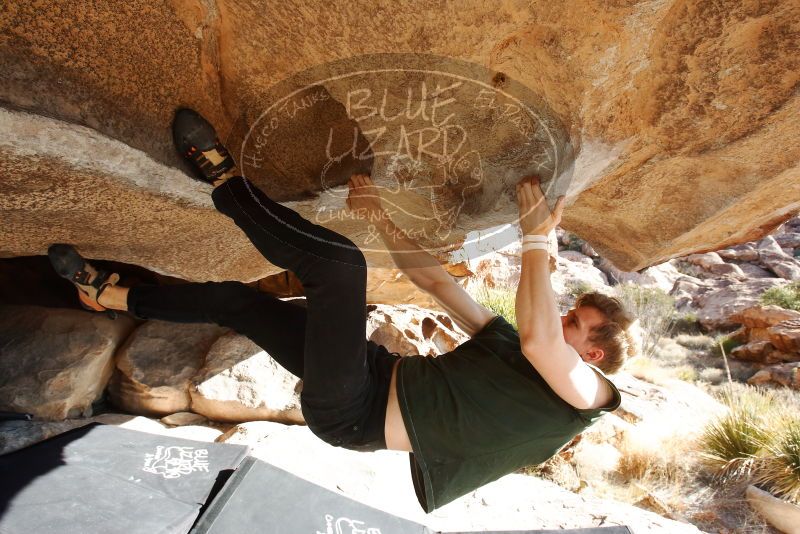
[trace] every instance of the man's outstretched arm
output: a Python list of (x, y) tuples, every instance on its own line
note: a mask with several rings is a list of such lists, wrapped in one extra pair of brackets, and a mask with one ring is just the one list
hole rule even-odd
[(465, 333), (472, 336), (483, 328), (495, 316), (492, 312), (479, 304), (446, 272), (437, 259), (406, 237), (404, 233), (396, 226), (382, 207), (378, 190), (369, 177), (364, 175), (354, 175), (349, 182), (350, 192), (347, 206), (354, 210), (364, 210), (364, 214), (368, 221), (376, 227), (395, 264), (409, 279), (416, 286), (429, 294), (448, 314)]
[[(556, 297), (550, 282), (549, 255), (547, 250), (534, 249), (523, 252), (521, 273), (516, 300), (516, 312), (522, 352), (557, 395), (576, 408), (585, 409), (603, 405), (610, 401), (610, 392), (605, 382), (597, 374), (564, 339)], [(564, 198), (560, 198), (551, 214), (537, 177), (523, 179), (517, 186), (517, 193), (521, 227), (524, 235), (547, 236), (560, 221)]]

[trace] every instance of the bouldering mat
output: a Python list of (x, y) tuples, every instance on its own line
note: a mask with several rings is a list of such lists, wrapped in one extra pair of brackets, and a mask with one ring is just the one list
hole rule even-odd
[(109, 425), (89, 424), (0, 457), (0, 532), (5, 534), (56, 533), (62, 534), (119, 533), (185, 533), (191, 528), (203, 506), (249, 452), (247, 446), (210, 443), (170, 437), (125, 429)]
[[(247, 457), (210, 504), (193, 529), (191, 534), (221, 534), (257, 532), (261, 534), (281, 534), (292, 533), (315, 534), (439, 534), (426, 526), (404, 519), (371, 507), (331, 491), (253, 457)], [(562, 534), (632, 534), (625, 526), (615, 526), (568, 530), (513, 530), (513, 534), (525, 534), (552, 532)], [(490, 531), (496, 534), (512, 534), (510, 531)]]

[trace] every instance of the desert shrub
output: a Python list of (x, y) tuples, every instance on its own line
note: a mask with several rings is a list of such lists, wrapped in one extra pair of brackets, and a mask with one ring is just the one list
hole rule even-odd
[(764, 485), (774, 494), (800, 505), (800, 419), (796, 419), (786, 425), (784, 432), (772, 443), (767, 447), (767, 454), (757, 467), (757, 472), (755, 478), (756, 482)]
[(586, 483), (582, 481), (576, 472), (575, 468), (565, 456), (561, 454), (556, 454), (543, 463), (522, 468), (519, 473), (548, 480), (566, 489), (573, 491), (579, 490)]
[(703, 435), (703, 450), (701, 456), (705, 464), (710, 468), (714, 475), (724, 480), (739, 478), (750, 474), (759, 452), (765, 445), (769, 436), (768, 432), (757, 415), (748, 411), (737, 410), (709, 424)]
[(657, 486), (681, 485), (686, 483), (691, 476), (693, 459), (689, 452), (694, 445), (681, 434), (662, 436), (660, 431), (645, 428), (631, 432), (627, 432), (619, 447), (620, 457), (617, 467), (617, 474), (621, 480), (646, 482), (650, 485)]
[(632, 284), (621, 284), (615, 287), (615, 295), (630, 313), (638, 319), (642, 337), (641, 356), (650, 357), (655, 353), (659, 339), (669, 335), (674, 324), (675, 314), (673, 297), (658, 288), (647, 288)]
[(682, 274), (693, 277), (698, 278), (702, 278), (708, 273), (703, 268), (697, 265), (692, 264), (686, 261), (680, 260), (674, 263), (676, 270)]
[(772, 444), (780, 428), (784, 426), (786, 407), (773, 391), (744, 385), (730, 385), (718, 391), (719, 400), (729, 408), (729, 412), (713, 421), (705, 428), (701, 441), (701, 459), (716, 477), (722, 480), (730, 480), (741, 479), (751, 475), (764, 450)]
[(566, 285), (566, 292), (571, 298), (575, 300), (582, 295), (588, 293), (594, 291), (594, 287), (589, 283), (582, 280), (571, 282)]
[(764, 292), (761, 298), (761, 302), (766, 305), (776, 305), (790, 310), (800, 311), (800, 281), (796, 281), (781, 287), (773, 287)]
[(494, 313), (501, 316), (509, 322), (515, 328), (517, 328), (517, 324), (515, 306), (515, 301), (516, 297), (515, 292), (511, 289), (490, 288), (482, 285), (476, 293), (475, 297), (478, 302)]
[(688, 311), (687, 313), (679, 314), (674, 319), (673, 333), (696, 335), (700, 335), (701, 329), (698, 316), (694, 313)]
[(687, 382), (695, 382), (699, 379), (699, 375), (696, 369), (690, 366), (686, 365), (680, 367), (675, 370), (676, 377), (681, 380)]
[(714, 346), (715, 341), (712, 337), (704, 335), (695, 335), (681, 334), (675, 337), (675, 341), (682, 346), (691, 350), (708, 350)]
[(723, 356), (723, 349), (725, 355), (729, 357), (732, 350), (742, 344), (742, 342), (735, 338), (727, 334), (723, 334), (716, 337), (711, 347), (711, 353), (716, 356), (721, 357)]

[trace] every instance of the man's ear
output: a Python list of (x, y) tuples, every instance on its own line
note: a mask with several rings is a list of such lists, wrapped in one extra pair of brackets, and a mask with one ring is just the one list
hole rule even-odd
[(603, 349), (596, 347), (591, 349), (585, 353), (586, 359), (590, 363), (596, 363), (603, 359), (604, 355), (605, 355)]

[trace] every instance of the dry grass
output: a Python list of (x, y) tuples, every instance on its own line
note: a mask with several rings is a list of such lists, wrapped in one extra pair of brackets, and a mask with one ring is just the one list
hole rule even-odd
[(473, 296), (479, 303), (505, 319), (515, 328), (517, 327), (515, 304), (516, 295), (513, 290), (506, 288), (490, 288), (486, 286), (482, 286), (476, 290)]
[(641, 356), (652, 357), (656, 350), (656, 346), (661, 338), (668, 335), (674, 326), (676, 317), (675, 310), (675, 299), (662, 290), (655, 288), (647, 288), (632, 284), (620, 284), (614, 288), (614, 296), (620, 300), (626, 309), (638, 320), (642, 335)]
[[(710, 469), (704, 456), (701, 433), (694, 439), (688, 437), (686, 423), (679, 418), (666, 415), (656, 421), (644, 421), (622, 435), (617, 445), (620, 455), (616, 471), (599, 479), (586, 480), (586, 485), (580, 491), (633, 504), (674, 519), (689, 521), (705, 531), (737, 533), (776, 533), (746, 504), (745, 489), (754, 480), (743, 472), (741, 477), (719, 477), (717, 469)], [(797, 412), (800, 393), (787, 390), (764, 391), (740, 383), (715, 387), (707, 385), (723, 403), (756, 414), (770, 425), (787, 425), (784, 414)], [(676, 350), (673, 343), (661, 343), (662, 351), (674, 351), (661, 358), (638, 358), (639, 374), (665, 382), (680, 375), (684, 366), (696, 370), (689, 362), (698, 356), (691, 351)], [(782, 465), (774, 464), (774, 473), (786, 474), (786, 464), (800, 466), (800, 456), (793, 456), (800, 448), (792, 437), (791, 446), (785, 447), (791, 454), (782, 454)], [(706, 339), (681, 339), (683, 346), (706, 347), (710, 342)], [(724, 376), (722, 369), (715, 369), (718, 378)], [(653, 508), (654, 501), (664, 509)], [(753, 474), (759, 466), (751, 465)], [(758, 460), (764, 456), (753, 454)], [(770, 441), (766, 436), (761, 441)]]

